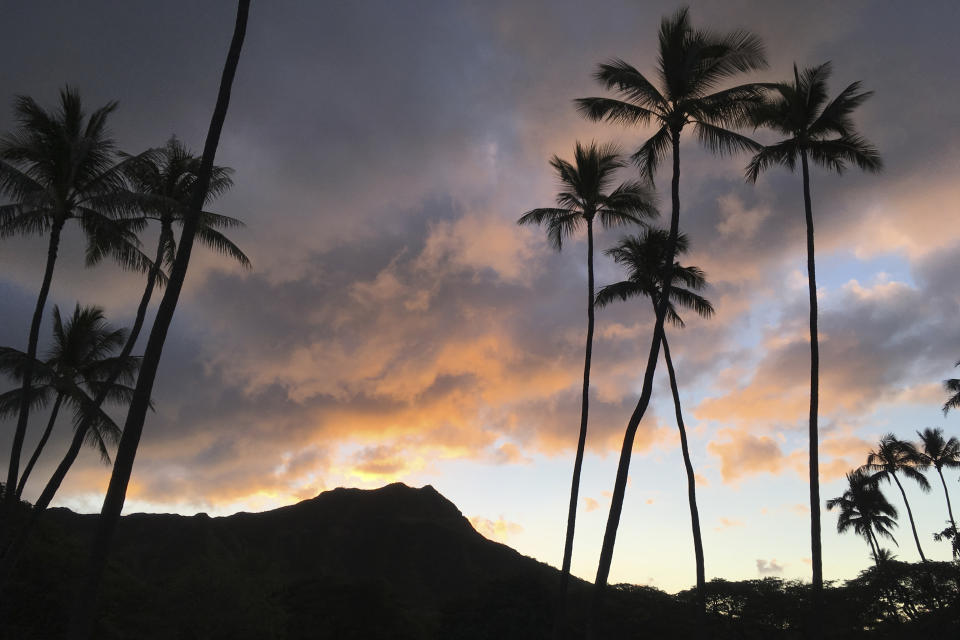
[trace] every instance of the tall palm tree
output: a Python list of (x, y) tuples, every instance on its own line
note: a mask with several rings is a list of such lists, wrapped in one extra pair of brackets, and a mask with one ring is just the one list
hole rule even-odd
[(899, 440), (891, 433), (883, 436), (876, 449), (868, 454), (867, 461), (863, 468), (868, 472), (872, 472), (874, 481), (887, 481), (894, 480), (904, 500), (918, 552), (923, 562), (927, 561), (920, 544), (912, 512), (903, 487), (897, 475), (897, 471), (915, 481), (925, 493), (932, 489), (926, 478), (917, 468), (918, 453), (916, 449), (911, 443)]
[(764, 68), (766, 61), (761, 41), (755, 35), (739, 30), (724, 35), (693, 28), (685, 7), (660, 22), (657, 71), (660, 89), (635, 68), (621, 59), (599, 65), (595, 78), (617, 94), (617, 98), (596, 97), (577, 99), (578, 110), (589, 119), (617, 122), (630, 125), (655, 123), (657, 130), (633, 156), (643, 176), (652, 179), (661, 161), (672, 151), (671, 220), (664, 274), (661, 278), (666, 290), (660, 301), (640, 398), (627, 424), (599, 562), (588, 625), (592, 633), (598, 621), (624, 499), (630, 460), (636, 431), (649, 403), (662, 336), (679, 226), (680, 136), (686, 125), (691, 124), (699, 140), (710, 150), (722, 154), (758, 148), (756, 143), (725, 128), (745, 124), (750, 104), (760, 98), (761, 88), (753, 83), (718, 90), (720, 83), (738, 74)]
[(643, 220), (657, 215), (652, 192), (647, 186), (635, 181), (628, 181), (612, 189), (617, 171), (626, 164), (614, 145), (597, 145), (593, 143), (586, 147), (577, 142), (572, 163), (555, 156), (550, 160), (560, 182), (561, 190), (556, 197), (557, 207), (533, 209), (522, 215), (517, 222), (522, 225), (531, 224), (546, 225), (549, 242), (559, 251), (564, 241), (585, 227), (587, 234), (587, 262), (588, 284), (587, 327), (579, 435), (570, 494), (557, 614), (554, 633), (557, 638), (562, 633), (574, 537), (580, 479), (588, 425), (589, 382), (594, 328), (594, 243), (593, 225), (595, 218), (604, 228), (628, 224), (640, 224)]
[(806, 227), (810, 346), (809, 464), (809, 494), (811, 518), (811, 555), (814, 590), (816, 602), (822, 598), (822, 560), (819, 483), (818, 428), (819, 377), (818, 311), (817, 307), (813, 218), (810, 192), (809, 161), (841, 174), (851, 162), (864, 171), (878, 172), (882, 167), (882, 162), (876, 149), (856, 132), (851, 113), (873, 93), (860, 91), (860, 82), (852, 83), (835, 98), (828, 103), (827, 81), (831, 71), (830, 62), (800, 72), (794, 64), (794, 81), (772, 84), (767, 99), (752, 111), (753, 126), (768, 128), (787, 137), (758, 151), (751, 160), (746, 171), (747, 180), (754, 183), (761, 172), (775, 165), (781, 165), (793, 171), (799, 159), (801, 168)]
[[(943, 381), (944, 390), (951, 394), (943, 406), (944, 416), (948, 413), (950, 409), (960, 409), (960, 379), (952, 378)], [(958, 361), (954, 366), (960, 366), (960, 361)]]
[[(56, 111), (47, 111), (29, 97), (21, 96), (14, 101), (14, 112), (20, 128), (0, 139), (0, 191), (13, 202), (0, 207), (0, 238), (26, 234), (49, 235), (46, 265), (29, 332), (26, 366), (22, 380), (22, 400), (11, 449), (7, 480), (7, 487), (17, 487), (20, 457), (31, 407), (27, 390), (31, 388), (41, 321), (49, 292), (63, 228), (71, 219), (78, 222), (88, 238), (87, 260), (90, 265), (109, 253), (124, 267), (147, 271), (151, 261), (140, 252), (136, 234), (143, 223), (121, 219), (131, 202), (125, 195), (122, 167), (115, 162), (114, 144), (106, 128), (106, 121), (117, 105), (112, 101), (86, 117), (78, 91), (66, 86), (60, 93), (60, 105)], [(6, 491), (7, 508), (16, 502), (16, 491)]]
[[(125, 342), (126, 331), (108, 326), (102, 309), (95, 307), (82, 307), (77, 304), (72, 315), (64, 322), (59, 309), (55, 304), (53, 312), (53, 343), (45, 360), (34, 364), (36, 384), (32, 392), (38, 397), (34, 400), (46, 405), (50, 396), (54, 396), (54, 403), (45, 429), (20, 477), (16, 492), (20, 498), (25, 485), (51, 434), (61, 407), (64, 403), (73, 409), (75, 427), (87, 419), (93, 426), (86, 435), (86, 441), (97, 448), (105, 462), (110, 460), (107, 445), (108, 441), (117, 442), (121, 429), (98, 407), (93, 412), (91, 398), (102, 390), (110, 401), (119, 403), (129, 399), (133, 389), (125, 385), (133, 382), (140, 359), (128, 356), (121, 361), (112, 353)], [(22, 371), (26, 354), (3, 346), (0, 350), (0, 371), (15, 376)], [(0, 395), (0, 415), (9, 414), (18, 409), (22, 390), (18, 388)], [(115, 382), (105, 387), (105, 379), (109, 378), (115, 368), (119, 370), (122, 384)]]
[(875, 563), (880, 567), (881, 559), (881, 551), (878, 536), (883, 536), (897, 544), (891, 530), (896, 525), (897, 511), (885, 498), (874, 480), (868, 472), (858, 469), (847, 474), (848, 487), (841, 496), (827, 500), (826, 505), (828, 510), (839, 509), (837, 528), (838, 533), (844, 533), (851, 529), (866, 540), (870, 546)]
[[(663, 267), (669, 237), (665, 230), (648, 228), (642, 236), (623, 238), (619, 244), (605, 253), (628, 270), (628, 279), (602, 288), (597, 296), (597, 305), (602, 307), (616, 300), (626, 300), (633, 297), (645, 297), (650, 299), (655, 313), (664, 288), (659, 280), (664, 271)], [(698, 607), (701, 614), (705, 613), (705, 576), (704, 557), (696, 497), (694, 469), (691, 462), (676, 376), (666, 336), (664, 331), (663, 345), (675, 410), (688, 486), (688, 498), (695, 553)], [(685, 324), (675, 308), (679, 305), (707, 319), (715, 313), (709, 301), (697, 293), (706, 286), (705, 274), (698, 267), (675, 264), (672, 271), (673, 282), (669, 290), (670, 299), (666, 307), (666, 316), (675, 327), (682, 328)], [(677, 256), (687, 252), (689, 244), (685, 234), (679, 234), (675, 246)]]
[(73, 610), (68, 636), (74, 640), (87, 640), (92, 637), (100, 583), (113, 537), (123, 506), (155, 379), (165, 340), (183, 285), (213, 170), (216, 152), (228, 108), (232, 86), (244, 40), (249, 12), (250, 0), (239, 0), (235, 26), (220, 84), (217, 100), (208, 132), (189, 207), (186, 213), (178, 249), (171, 270), (170, 277), (149, 336), (133, 396), (115, 458), (114, 465), (94, 539), (88, 570)]
[[(944, 490), (948, 511), (950, 529), (953, 541), (958, 539), (956, 522), (954, 517), (947, 487), (942, 472), (943, 468), (955, 468), (960, 467), (960, 442), (956, 437), (944, 438), (943, 430), (939, 428), (929, 428), (917, 432), (921, 445), (918, 449), (917, 463), (922, 468), (934, 467), (940, 477)], [(958, 557), (956, 545), (953, 545), (953, 556)]]

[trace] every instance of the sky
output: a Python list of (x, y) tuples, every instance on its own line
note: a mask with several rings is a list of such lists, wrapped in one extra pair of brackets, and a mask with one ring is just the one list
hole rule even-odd
[[(575, 112), (574, 98), (605, 94), (591, 76), (597, 64), (617, 56), (652, 74), (658, 21), (679, 6), (669, 2), (370, 2), (255, 2), (216, 163), (234, 168), (235, 186), (210, 207), (247, 223), (231, 236), (253, 260), (250, 272), (206, 250), (196, 251), (163, 356), (124, 511), (227, 514), (287, 505), (339, 486), (432, 485), (457, 505), (482, 533), (556, 567), (560, 562), (577, 431), (586, 321), (586, 244), (581, 238), (553, 251), (541, 229), (516, 226), (524, 211), (552, 204), (558, 186), (547, 161), (555, 154), (570, 159), (575, 141), (615, 142), (632, 153), (651, 131), (586, 121)], [(717, 30), (749, 29), (766, 43), (770, 68), (743, 80), (774, 81), (788, 78), (793, 68), (833, 61), (832, 94), (856, 80), (875, 93), (856, 113), (857, 126), (884, 156), (882, 175), (812, 173), (821, 331), (821, 498), (841, 495), (844, 478), (887, 431), (907, 439), (929, 426), (960, 436), (960, 415), (942, 416), (942, 383), (960, 357), (960, 225), (960, 133), (956, 125), (960, 85), (952, 43), (960, 9), (954, 2), (730, 2), (692, 2), (692, 23)], [(715, 158), (689, 136), (682, 139), (681, 226), (692, 242), (685, 262), (705, 269), (716, 317), (669, 331), (697, 478), (707, 577), (810, 579), (806, 448), (809, 354), (802, 192), (799, 176), (774, 168), (750, 186), (742, 179), (747, 157)], [(0, 44), (0, 132), (13, 130), (13, 96), (26, 94), (51, 107), (65, 83), (78, 88), (88, 109), (119, 100), (109, 125), (120, 150), (137, 153), (176, 136), (197, 152), (202, 148), (233, 24), (232, 2), (0, 2), (0, 16), (11, 28)], [(650, 408), (639, 429), (610, 579), (678, 591), (694, 584), (694, 567), (684, 472), (666, 375), (661, 363)], [(573, 562), (574, 574), (593, 579), (624, 429), (639, 394), (653, 320), (647, 303), (639, 301), (598, 310), (592, 374), (590, 423)], [(51, 289), (50, 306), (99, 305), (115, 325), (129, 326), (144, 282), (110, 264), (84, 269), (82, 236), (67, 231)], [(45, 254), (43, 238), (0, 239), (0, 344), (24, 348)], [(98, 512), (110, 470), (88, 449), (71, 471), (55, 505)], [(847, 579), (871, 563), (863, 539), (835, 533), (836, 514), (823, 510), (824, 577)], [(941, 486), (928, 495), (906, 485), (927, 556), (947, 560), (950, 550), (930, 537), (946, 520)], [(24, 494), (33, 500), (68, 444), (69, 424), (62, 421)], [(904, 517), (894, 551), (903, 560), (918, 558)], [(618, 266), (598, 254), (597, 284), (620, 280)], [(615, 243), (624, 229), (598, 232), (597, 252)], [(26, 448), (32, 450), (43, 415), (38, 414)], [(0, 423), (0, 437), (10, 442), (14, 424)]]

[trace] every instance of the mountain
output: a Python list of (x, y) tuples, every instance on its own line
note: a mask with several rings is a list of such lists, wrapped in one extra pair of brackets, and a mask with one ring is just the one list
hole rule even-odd
[[(552, 637), (553, 612), (559, 579), (557, 570), (481, 536), (453, 504), (429, 486), (418, 489), (396, 483), (375, 490), (335, 489), (291, 506), (260, 513), (240, 513), (226, 517), (135, 514), (121, 518), (102, 589), (96, 633), (98, 640), (127, 639), (334, 640), (538, 640)], [(826, 639), (955, 637), (960, 628), (960, 569), (952, 563), (911, 564), (892, 561), (825, 591)], [(42, 518), (11, 579), (0, 588), (0, 639), (20, 640), (61, 638), (98, 517), (52, 508)], [(707, 584), (709, 634), (716, 640), (739, 638), (803, 639), (808, 618), (809, 585), (772, 578), (734, 582), (716, 579)], [(649, 586), (617, 585), (609, 589), (597, 639), (705, 637), (693, 611), (690, 591), (672, 596)], [(582, 638), (591, 585), (574, 579), (568, 604), (568, 638)]]
[[(226, 517), (137, 514), (124, 516), (119, 524), (104, 589), (100, 637), (183, 638), (401, 638), (446, 637), (468, 623), (479, 602), (496, 600), (503, 589), (533, 591), (542, 611), (524, 611), (530, 625), (545, 626), (550, 588), (557, 582), (557, 570), (480, 535), (458, 509), (431, 486), (418, 489), (397, 483), (373, 490), (336, 488), (294, 505), (260, 513), (240, 513)], [(40, 540), (27, 553), (18, 569), (22, 588), (8, 591), (21, 604), (0, 608), (16, 637), (51, 637), (64, 625), (64, 605), (92, 537), (97, 515), (82, 515), (60, 508), (47, 511)], [(39, 607), (48, 610), (39, 629), (34, 612)]]

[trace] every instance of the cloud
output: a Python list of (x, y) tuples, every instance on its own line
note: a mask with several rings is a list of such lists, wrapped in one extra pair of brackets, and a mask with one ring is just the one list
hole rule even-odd
[(720, 459), (722, 477), (725, 483), (735, 482), (746, 476), (762, 472), (778, 473), (783, 467), (784, 455), (778, 443), (768, 436), (756, 436), (749, 433), (722, 428), (718, 433), (719, 438), (727, 437), (727, 441), (715, 441), (708, 443), (707, 448), (710, 453)]
[(583, 500), (584, 504), (584, 508), (586, 512), (591, 512), (597, 510), (599, 507), (599, 502), (595, 499), (588, 497), (584, 497)]
[(781, 575), (784, 570), (784, 565), (777, 562), (775, 558), (770, 560), (760, 559), (756, 560), (757, 573), (762, 576), (769, 575)]
[(722, 531), (726, 529), (745, 526), (744, 522), (736, 519), (732, 519), (724, 517), (720, 517), (718, 526), (713, 529), (716, 531)]
[(501, 516), (496, 521), (479, 516), (472, 516), (467, 519), (476, 530), (488, 539), (500, 542), (506, 542), (509, 536), (515, 535), (523, 532), (523, 527), (516, 523), (507, 521)]

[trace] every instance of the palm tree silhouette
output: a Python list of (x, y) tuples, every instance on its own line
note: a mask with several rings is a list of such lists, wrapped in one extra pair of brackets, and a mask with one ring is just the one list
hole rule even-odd
[(136, 385), (115, 458), (114, 465), (94, 537), (88, 570), (79, 590), (71, 616), (68, 637), (78, 640), (86, 640), (92, 636), (100, 583), (116, 527), (119, 520), (150, 401), (150, 397), (168, 329), (172, 320), (185, 278), (193, 246), (214, 168), (214, 159), (228, 108), (232, 86), (244, 40), (249, 13), (250, 0), (239, 0), (234, 30), (221, 79), (217, 100), (210, 124), (189, 207), (186, 211), (179, 246), (172, 266), (168, 283), (156, 315), (146, 347)]
[(897, 544), (891, 530), (896, 525), (897, 511), (885, 498), (870, 474), (862, 469), (858, 469), (847, 474), (848, 487), (841, 496), (828, 500), (826, 504), (828, 510), (839, 509), (837, 528), (839, 534), (851, 529), (866, 540), (870, 546), (873, 558), (879, 568), (881, 561), (881, 549), (877, 535), (885, 537)]
[[(105, 381), (115, 369), (119, 369), (121, 381), (127, 384), (132, 383), (139, 363), (139, 358), (128, 357), (121, 360), (111, 354), (125, 342), (126, 331), (108, 326), (101, 307), (82, 307), (78, 304), (65, 323), (56, 304), (53, 310), (53, 343), (45, 361), (33, 363), (36, 383), (32, 390), (34, 403), (45, 406), (54, 395), (54, 403), (46, 427), (29, 461), (20, 477), (16, 490), (17, 498), (21, 497), (25, 485), (50, 436), (63, 402), (73, 408), (75, 427), (88, 419), (94, 427), (86, 434), (86, 442), (97, 448), (104, 462), (109, 462), (108, 442), (115, 443), (119, 437), (120, 429), (109, 416), (94, 406), (91, 397), (104, 390), (108, 400), (115, 403), (128, 401), (132, 393), (132, 387), (114, 382), (105, 388)], [(27, 354), (3, 346), (0, 350), (0, 370), (16, 377), (22, 372)], [(0, 396), (0, 415), (14, 413), (19, 406), (22, 389), (16, 388)]]
[(564, 624), (566, 599), (574, 537), (580, 479), (588, 425), (589, 383), (594, 327), (594, 246), (593, 223), (596, 218), (604, 228), (628, 224), (641, 224), (643, 220), (657, 215), (653, 194), (647, 186), (635, 181), (628, 181), (611, 190), (617, 170), (626, 165), (614, 145), (597, 145), (593, 143), (586, 147), (576, 142), (573, 164), (556, 156), (549, 160), (560, 181), (561, 189), (556, 198), (558, 207), (533, 209), (519, 217), (518, 224), (546, 225), (549, 242), (558, 251), (562, 249), (563, 241), (585, 227), (587, 232), (588, 318), (582, 393), (580, 428), (571, 488), (560, 585), (559, 602), (554, 630), (555, 637), (560, 637)]
[(809, 483), (811, 522), (811, 560), (816, 608), (822, 598), (822, 559), (819, 484), (818, 438), (819, 372), (818, 316), (815, 269), (814, 230), (809, 180), (809, 161), (841, 174), (851, 162), (865, 171), (878, 172), (883, 166), (877, 150), (856, 132), (851, 117), (852, 112), (873, 93), (861, 92), (859, 82), (852, 83), (828, 104), (827, 81), (831, 71), (830, 62), (800, 72), (794, 64), (794, 81), (771, 84), (769, 97), (753, 110), (752, 118), (755, 128), (765, 127), (788, 137), (757, 152), (746, 168), (746, 179), (754, 183), (761, 172), (775, 165), (782, 165), (793, 171), (799, 159), (801, 167), (806, 226), (810, 346), (811, 358), (809, 424)]
[(908, 478), (914, 480), (924, 492), (928, 492), (932, 489), (926, 478), (917, 468), (918, 453), (916, 449), (911, 443), (898, 440), (892, 433), (882, 436), (876, 450), (870, 452), (863, 470), (873, 473), (872, 477), (876, 481), (887, 481), (894, 480), (904, 500), (918, 552), (923, 562), (927, 561), (920, 544), (912, 512), (903, 487), (897, 475), (898, 471)]
[[(628, 269), (628, 279), (602, 288), (597, 295), (597, 306), (603, 307), (617, 300), (626, 300), (633, 297), (648, 297), (656, 311), (664, 287), (659, 280), (664, 271), (663, 264), (669, 239), (667, 231), (648, 228), (642, 236), (623, 238), (617, 246), (606, 251), (617, 263)], [(668, 371), (681, 443), (681, 449), (688, 482), (688, 497), (695, 552), (698, 608), (702, 616), (705, 612), (705, 578), (704, 557), (696, 497), (694, 472), (690, 457), (675, 371), (664, 331), (663, 340), (664, 356)], [(706, 287), (705, 273), (697, 267), (675, 264), (672, 271), (673, 282), (669, 290), (670, 299), (666, 307), (666, 316), (674, 326), (682, 328), (685, 324), (675, 309), (677, 305), (690, 309), (706, 319), (715, 313), (711, 303), (696, 292)], [(689, 244), (685, 234), (679, 234), (675, 246), (677, 256), (687, 252)]]
[[(943, 381), (944, 390), (951, 394), (947, 401), (944, 403), (943, 408), (944, 416), (948, 413), (950, 409), (960, 409), (960, 379), (952, 378)], [(960, 360), (954, 365), (956, 366), (960, 366)]]
[(652, 179), (661, 161), (672, 151), (671, 220), (662, 281), (667, 289), (661, 299), (640, 397), (627, 425), (599, 561), (587, 634), (594, 634), (610, 568), (627, 481), (630, 460), (636, 431), (649, 403), (662, 335), (679, 227), (680, 136), (686, 125), (691, 123), (698, 138), (710, 150), (721, 154), (759, 148), (756, 143), (725, 128), (746, 124), (750, 104), (760, 98), (761, 88), (753, 83), (717, 90), (718, 83), (741, 73), (766, 67), (762, 44), (756, 36), (744, 31), (719, 34), (692, 28), (686, 7), (661, 20), (657, 71), (662, 89), (658, 88), (634, 67), (619, 59), (600, 65), (594, 77), (608, 89), (616, 92), (619, 98), (590, 97), (577, 100), (578, 110), (589, 119), (613, 121), (631, 125), (655, 122), (659, 128), (633, 156), (643, 176)]
[[(921, 445), (917, 452), (917, 464), (922, 468), (935, 467), (943, 486), (948, 510), (949, 522), (949, 529), (955, 542), (958, 538), (956, 523), (954, 517), (947, 487), (942, 472), (942, 468), (955, 468), (960, 467), (960, 441), (955, 437), (944, 439), (943, 430), (939, 428), (928, 428), (917, 432)], [(959, 556), (956, 543), (953, 547), (954, 558)]]
[[(125, 268), (147, 271), (151, 261), (140, 252), (136, 235), (143, 223), (122, 218), (132, 202), (125, 192), (121, 165), (115, 163), (114, 144), (106, 129), (106, 120), (117, 104), (112, 101), (86, 117), (78, 91), (68, 87), (61, 90), (59, 110), (48, 112), (29, 97), (21, 96), (15, 100), (14, 112), (20, 128), (0, 139), (0, 191), (13, 201), (0, 208), (0, 238), (25, 234), (49, 234), (45, 271), (31, 323), (22, 382), (23, 394), (9, 460), (7, 487), (16, 487), (21, 452), (29, 418), (30, 404), (27, 390), (31, 388), (41, 321), (48, 295), (59, 248), (61, 232), (68, 221), (77, 220), (87, 237), (87, 263), (94, 264), (108, 253)], [(16, 502), (16, 491), (6, 491), (6, 501), (8, 508)]]

